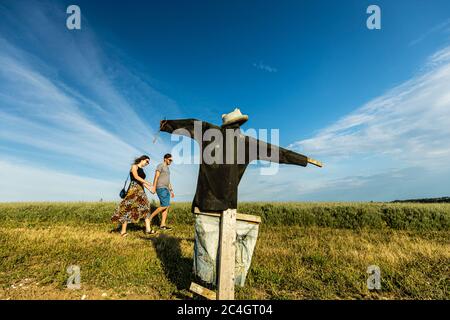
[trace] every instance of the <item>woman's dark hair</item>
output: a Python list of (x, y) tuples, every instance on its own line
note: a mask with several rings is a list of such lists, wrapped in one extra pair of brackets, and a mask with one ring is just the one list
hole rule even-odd
[(143, 155), (139, 157), (134, 160), (134, 164), (139, 164), (141, 161), (149, 159), (147, 160), (150, 160), (150, 157), (146, 155)]

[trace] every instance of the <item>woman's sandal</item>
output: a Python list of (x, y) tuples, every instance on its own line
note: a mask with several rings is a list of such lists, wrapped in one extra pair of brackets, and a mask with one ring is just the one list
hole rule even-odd
[(151, 235), (156, 234), (156, 231), (152, 229), (149, 231), (148, 232), (146, 229), (145, 234), (147, 234)]
[(121, 235), (121, 237), (127, 237), (128, 235), (128, 233), (124, 233), (119, 235)]

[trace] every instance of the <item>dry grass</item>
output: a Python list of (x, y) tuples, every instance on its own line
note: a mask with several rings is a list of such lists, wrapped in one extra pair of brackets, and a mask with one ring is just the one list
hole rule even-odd
[[(111, 226), (106, 222), (89, 222), (81, 217), (78, 225), (74, 216), (65, 226), (60, 216), (55, 222), (30, 216), (31, 223), (21, 218), (14, 222), (13, 215), (7, 214), (0, 227), (0, 299), (82, 299), (143, 299), (183, 299), (196, 298), (187, 290), (192, 279), (193, 225), (176, 221), (174, 231), (156, 236), (144, 236), (142, 225), (130, 227), (128, 238), (121, 238), (116, 232), (111, 233)], [(262, 226), (245, 288), (237, 288), (237, 298), (246, 299), (449, 299), (450, 277), (450, 235), (448, 230), (428, 230), (424, 231), (362, 228), (357, 230), (338, 228), (294, 225), (288, 226), (266, 224)], [(378, 265), (381, 270), (382, 290), (375, 292), (368, 290), (366, 285), (367, 275), (366, 270), (369, 265)], [(69, 265), (79, 265), (81, 269), (81, 290), (70, 290), (66, 288), (67, 275), (66, 270)]]

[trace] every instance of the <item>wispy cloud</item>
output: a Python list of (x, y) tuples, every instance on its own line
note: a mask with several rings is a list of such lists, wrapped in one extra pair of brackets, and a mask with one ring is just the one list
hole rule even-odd
[(450, 63), (450, 51), (449, 46), (438, 51), (428, 58), (427, 65), (427, 67), (432, 68), (434, 68), (446, 63)]
[[(107, 53), (103, 44), (90, 29), (88, 17), (84, 16), (82, 32), (68, 31), (60, 14), (65, 8), (56, 2), (12, 2), (0, 3), (0, 110), (0, 201), (35, 200), (78, 200), (117, 199), (117, 193), (132, 157), (141, 153), (149, 153), (154, 159), (171, 149), (163, 141), (152, 145), (152, 137), (160, 119), (167, 115), (174, 116), (181, 114), (175, 101), (158, 92), (147, 77), (122, 62), (130, 57), (118, 53), (109, 45)], [(249, 167), (239, 188), (241, 200), (377, 200), (436, 195), (450, 188), (450, 54), (450, 48), (445, 48), (432, 55), (424, 65), (424, 73), (387, 92), (318, 132), (315, 136), (295, 142), (290, 147), (324, 162), (325, 168), (282, 166), (277, 176), (259, 176), (259, 168)], [(184, 200), (189, 200), (195, 189), (197, 166), (174, 167), (173, 180), (177, 193)], [(278, 69), (261, 61), (252, 65), (263, 72), (276, 73)], [(415, 41), (413, 45), (422, 41), (432, 33), (446, 31), (449, 25), (447, 21)]]
[(253, 66), (257, 69), (271, 73), (275, 73), (278, 72), (278, 69), (271, 66), (263, 63), (261, 60), (259, 63), (253, 63)]
[[(444, 196), (448, 194), (448, 178), (450, 174), (450, 169), (438, 170), (434, 168), (415, 167), (384, 169), (377, 172), (371, 166), (362, 170), (356, 166), (354, 171), (336, 162), (327, 162), (327, 167), (320, 169), (311, 167), (303, 168), (284, 165), (276, 176), (268, 177), (261, 177), (256, 169), (249, 168), (244, 176), (239, 189), (240, 201), (368, 201), (389, 201), (399, 199)], [(354, 161), (348, 163), (354, 166)]]
[[(35, 3), (11, 3), (0, 12), (1, 27), (0, 40), (0, 112), (0, 153), (7, 149), (9, 154), (2, 154), (2, 158), (11, 157), (20, 157), (24, 150), (32, 150), (36, 156), (32, 162), (39, 170), (26, 167), (35, 178), (27, 181), (30, 188), (40, 188), (39, 194), (45, 198), (45, 191), (50, 199), (54, 190), (49, 184), (41, 183), (37, 171), (42, 171), (53, 177), (66, 177), (85, 184), (83, 188), (95, 192), (99, 186), (110, 186), (109, 182), (123, 178), (133, 157), (145, 153), (157, 158), (169, 148), (162, 143), (152, 144), (152, 137), (164, 112), (178, 113), (176, 102), (158, 92), (136, 72), (125, 67), (110, 53), (105, 55), (94, 34), (85, 29), (78, 33), (69, 32), (54, 13), (63, 11), (53, 10), (54, 2), (41, 2), (38, 7)], [(14, 180), (13, 160), (1, 163), (4, 181)], [(18, 195), (13, 199), (29, 199), (21, 186), (9, 186), (8, 193)], [(70, 199), (79, 199), (79, 192), (66, 192)], [(2, 192), (0, 202), (12, 199)], [(110, 199), (116, 198), (116, 189), (113, 194), (103, 196)], [(64, 184), (58, 184), (56, 178), (48, 178), (64, 189)]]
[(60, 172), (43, 167), (36, 167), (34, 163), (18, 160), (12, 162), (0, 160), (0, 187), (2, 191), (0, 201), (6, 202), (23, 201), (63, 201), (72, 200), (97, 201), (101, 199), (108, 200), (116, 199), (118, 198), (111, 195), (117, 195), (121, 181), (114, 181), (98, 179)]
[(414, 40), (409, 43), (409, 46), (414, 46), (425, 40), (427, 38), (434, 34), (442, 32), (448, 33), (450, 32), (450, 28), (448, 28), (450, 25), (450, 18), (449, 18), (444, 21), (431, 28), (431, 29), (424, 33), (420, 36)]
[[(433, 189), (436, 194), (447, 192), (450, 184), (444, 180), (434, 185), (428, 178), (440, 179), (445, 176), (449, 182), (450, 153), (450, 46), (435, 53), (425, 63), (425, 72), (390, 90), (381, 96), (370, 101), (355, 111), (345, 116), (329, 126), (320, 130), (315, 136), (293, 143), (289, 147), (324, 162), (325, 166), (315, 177), (306, 172), (302, 175), (308, 179), (314, 179), (317, 186), (316, 190), (304, 189), (308, 190), (309, 196), (314, 198), (318, 193), (335, 199), (339, 193), (341, 200), (357, 199), (364, 200), (398, 198), (387, 191), (395, 184), (398, 197), (413, 197), (418, 195), (417, 189), (421, 189), (424, 194)], [(360, 190), (365, 190), (365, 199), (359, 198)], [(400, 171), (403, 175), (401, 179), (395, 179)], [(420, 183), (427, 179), (428, 187)], [(420, 175), (422, 180), (413, 179)], [(422, 175), (426, 170), (428, 177)]]
[(373, 100), (354, 112), (344, 117), (328, 127), (321, 130), (314, 137), (293, 143), (291, 147), (307, 152), (320, 157), (353, 157), (357, 155), (386, 155), (412, 164), (435, 165), (448, 163), (450, 156), (450, 85), (450, 46), (434, 55), (429, 59), (437, 66), (425, 74), (416, 77)]

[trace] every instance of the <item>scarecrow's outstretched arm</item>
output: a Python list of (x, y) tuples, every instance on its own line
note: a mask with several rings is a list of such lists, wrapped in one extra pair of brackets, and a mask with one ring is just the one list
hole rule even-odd
[(278, 163), (291, 164), (295, 164), (305, 166), (306, 166), (306, 164), (304, 165), (305, 160), (307, 164), (312, 164), (316, 166), (321, 167), (323, 166), (321, 162), (305, 156), (303, 155), (290, 150), (279, 147), (280, 162)]
[(263, 141), (251, 138), (249, 140), (250, 143), (257, 143), (257, 153), (256, 158), (250, 160), (262, 160), (274, 162), (277, 162), (281, 164), (290, 164), (303, 166), (307, 166), (308, 163), (313, 164), (319, 167), (322, 167), (322, 163), (316, 160), (309, 158), (304, 155), (295, 152)]
[(194, 125), (195, 121), (200, 121), (196, 119), (181, 119), (179, 120), (161, 120), (160, 123), (160, 131), (161, 131), (183, 135), (193, 138), (194, 136)]
[(196, 140), (200, 143), (203, 135), (203, 133), (206, 129), (215, 128), (220, 129), (216, 126), (207, 122), (196, 119), (191, 118), (191, 119), (166, 120), (160, 120), (160, 131), (186, 136)]

